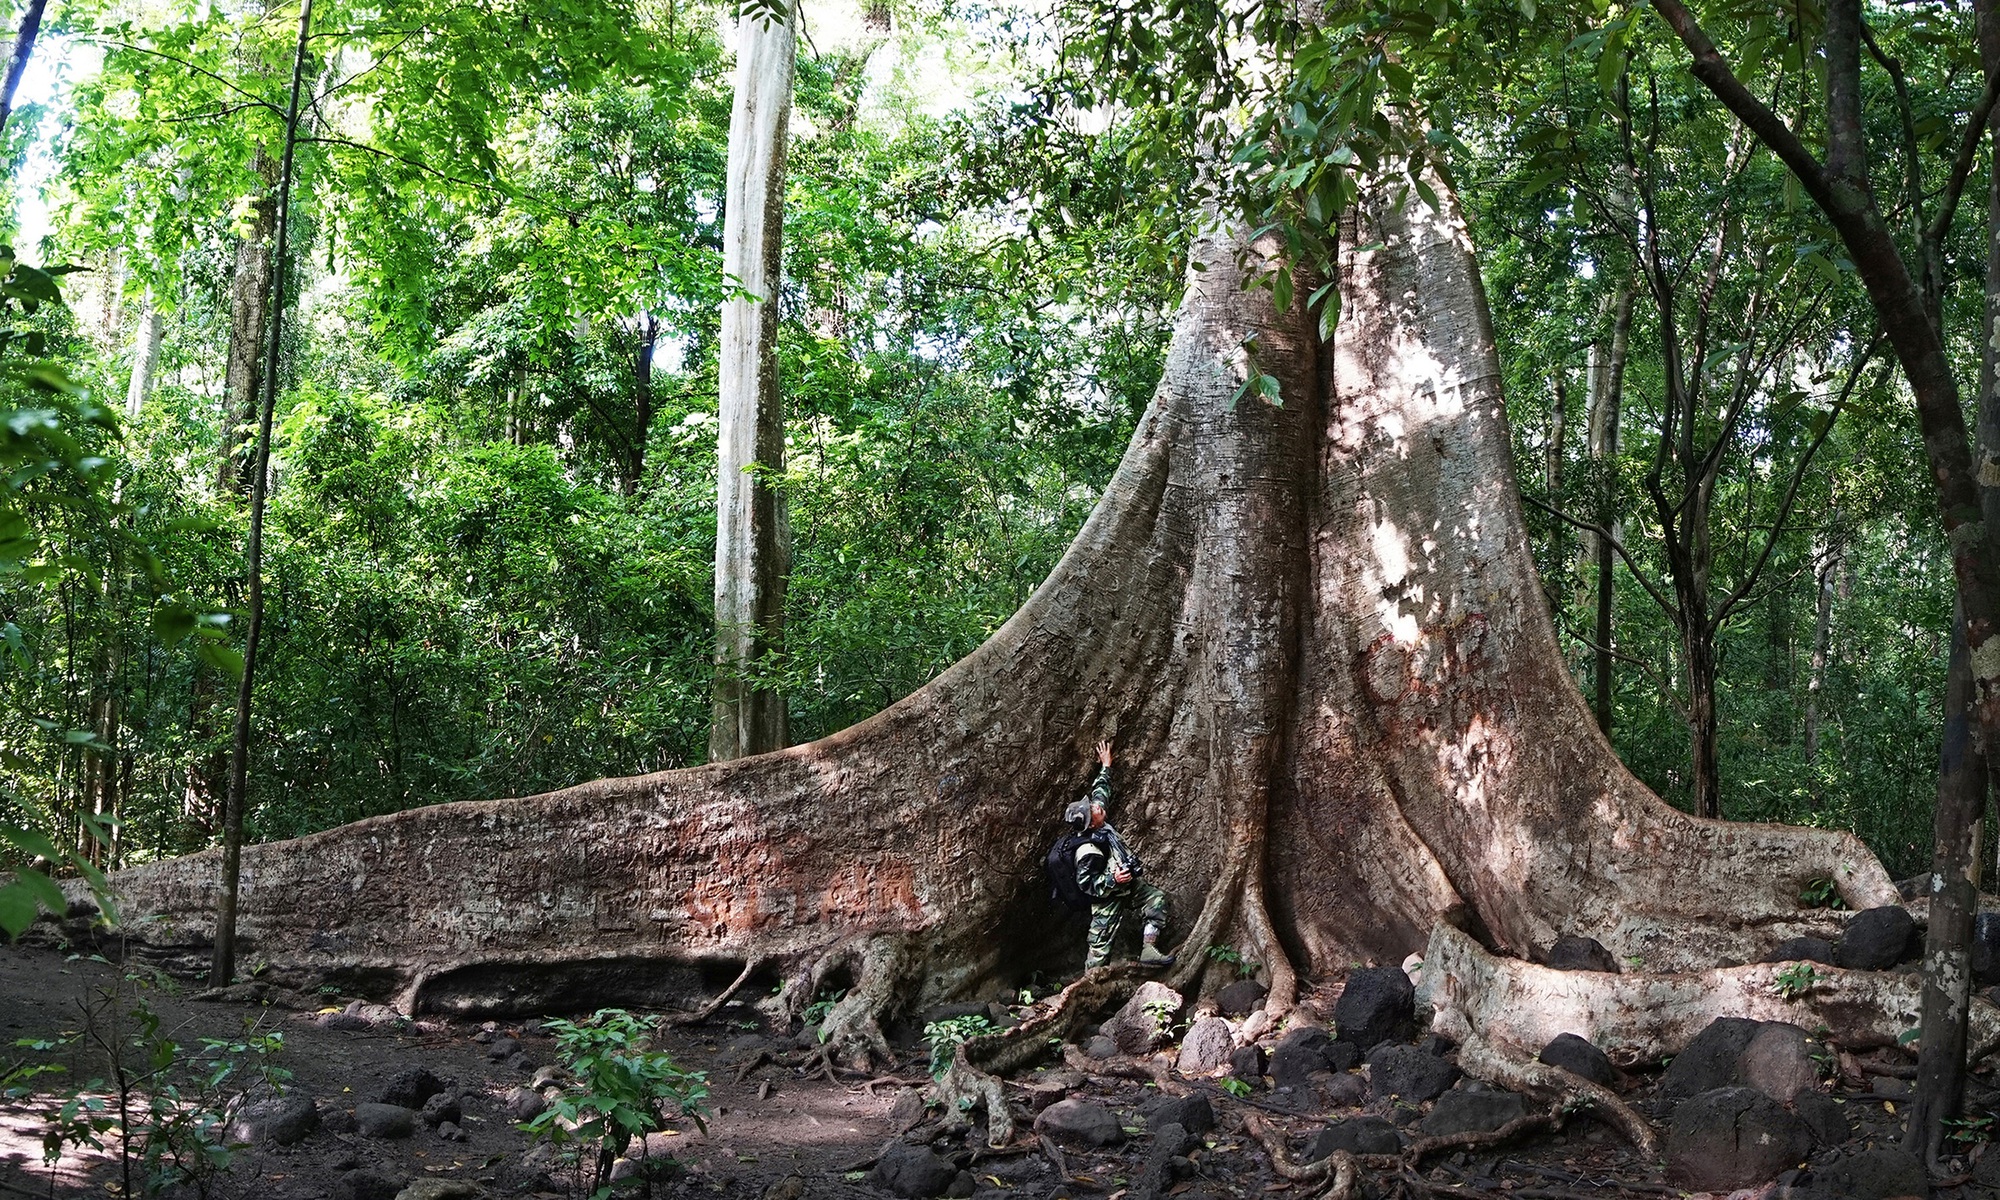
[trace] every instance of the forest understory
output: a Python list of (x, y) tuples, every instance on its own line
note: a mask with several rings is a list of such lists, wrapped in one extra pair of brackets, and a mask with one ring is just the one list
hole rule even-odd
[[(1680, 1068), (1647, 1061), (1607, 1076), (1610, 1092), (1660, 1130), (1663, 1146), (1641, 1146), (1607, 1114), (1461, 1078), (1462, 1048), (1377, 1004), (1342, 1005), (1345, 990), (1378, 988), (1380, 971), (1309, 988), (1281, 1030), (1261, 1019), (1262, 986), (1247, 980), (1185, 1007), (1157, 984), (1010, 1075), (1003, 1086), (1022, 1126), (1003, 1146), (988, 1146), (981, 1108), (956, 1121), (927, 1072), (923, 1028), (975, 1016), (997, 1027), (1034, 1019), (1053, 994), (1034, 985), (914, 1016), (889, 1028), (897, 1060), (870, 1074), (826, 1067), (813, 1025), (772, 1018), (761, 978), (702, 1022), (668, 1026), (656, 1043), (686, 1069), (707, 1072), (704, 1125), (683, 1119), (629, 1149), (615, 1194), (779, 1200), (946, 1196), (1047, 1198), (1296, 1196), (1301, 1197), (1813, 1197), (1817, 1200), (1922, 1195), (1948, 1200), (2000, 1196), (2000, 1158), (1983, 1145), (1955, 1146), (1934, 1186), (1897, 1146), (1914, 1058), (1898, 1046), (1810, 1048), (1818, 1057), (1688, 1051)], [(282, 1099), (313, 1115), (231, 1127), (251, 1141), (213, 1175), (165, 1194), (291, 1200), (586, 1195), (577, 1175), (516, 1128), (524, 1095), (542, 1082), (554, 1097), (567, 1082), (542, 1021), (407, 1020), (384, 1006), (248, 983), (217, 995), (150, 977), (148, 1001), (178, 1040), (241, 1038), (249, 1027), (284, 1035), (273, 1061), (294, 1071)], [(1689, 1170), (1721, 1169), (1687, 1128), (1699, 1088), (1727, 1079), (1765, 1093), (1796, 1088), (1782, 1107), (1807, 1134), (1775, 1178), (1738, 1191)], [(10, 1039), (81, 1027), (87, 1000), (121, 985), (117, 966), (48, 949), (17, 947), (0, 956), (0, 1034)], [(44, 1166), (39, 1141), (54, 1098), (34, 1094), (0, 1103), (0, 1188), (13, 1195), (77, 1197), (119, 1194), (116, 1151), (70, 1151)], [(406, 1110), (398, 1133), (357, 1125), (357, 1109), (386, 1102)], [(104, 1074), (104, 1063), (78, 1054), (76, 1072)], [(1984, 1071), (1971, 1083), (1975, 1098), (1992, 1094)]]

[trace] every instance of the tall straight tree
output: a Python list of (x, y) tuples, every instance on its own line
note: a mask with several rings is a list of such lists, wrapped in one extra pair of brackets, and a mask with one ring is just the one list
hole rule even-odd
[(740, 21), (726, 181), (723, 268), (730, 293), (721, 306), (719, 373), (719, 433), (715, 607), (716, 648), (710, 760), (723, 761), (783, 747), (789, 739), (783, 694), (760, 678), (783, 645), (783, 610), (791, 555), (789, 521), (779, 478), (784, 470), (783, 418), (776, 347), (782, 239), (784, 179), (796, 52), (795, 11), (781, 0), (776, 5), (746, 6)]
[(250, 483), (250, 524), (246, 547), (247, 613), (246, 634), (233, 734), (230, 774), (225, 806), (223, 856), (211, 977), (213, 986), (226, 986), (233, 979), (243, 826), (246, 806), (249, 741), (255, 673), (262, 621), (262, 543), (270, 444), (276, 396), (277, 369), (286, 299), (288, 222), (295, 150), (297, 145), (302, 81), (307, 54), (313, 0), (302, 0), (286, 120), (276, 211), (269, 326), (264, 357), (256, 439), (252, 455)]

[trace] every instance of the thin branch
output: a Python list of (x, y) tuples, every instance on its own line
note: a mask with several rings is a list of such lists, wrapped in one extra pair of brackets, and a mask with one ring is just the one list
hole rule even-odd
[(1933, 245), (1941, 245), (1953, 221), (1968, 176), (1975, 163), (1990, 118), (2000, 98), (2000, 73), (1996, 73), (1987, 83), (1982, 95), (1969, 116), (1968, 124), (1959, 147), (1939, 210), (1924, 233), (1925, 239)]
[(246, 107), (260, 107), (281, 118), (286, 116), (284, 109), (246, 90), (227, 78), (180, 57), (150, 48), (112, 39), (96, 39), (86, 38), (87, 41), (96, 41), (100, 44), (160, 58), (172, 62), (218, 83), (246, 99)]
[(1523, 498), (1525, 503), (1578, 529), (1592, 533), (1606, 541), (1625, 564), (1635, 580), (1671, 619), (1677, 619), (1677, 612), (1646, 577), (1621, 541), (1601, 524), (1582, 520), (1524, 493)]

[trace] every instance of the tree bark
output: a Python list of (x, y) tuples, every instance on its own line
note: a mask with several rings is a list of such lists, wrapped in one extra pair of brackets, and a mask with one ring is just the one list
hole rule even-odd
[(1593, 710), (1598, 727), (1608, 738), (1613, 724), (1615, 577), (1615, 553), (1612, 541), (1623, 534), (1618, 509), (1619, 430), (1622, 407), (1622, 384), (1629, 347), (1629, 336), (1636, 291), (1628, 281), (1621, 287), (1615, 303), (1612, 335), (1600, 374), (1593, 373), (1589, 432), (1591, 457), (1598, 465), (1597, 525), (1611, 534), (1610, 538), (1593, 535), (1596, 615), (1594, 629)]
[(9, 56), (4, 81), (0, 81), (0, 132), (3, 132), (13, 110), (16, 93), (38, 39), (39, 31), (48, 0), (29, 0), (24, 10)]
[(723, 267), (726, 282), (738, 290), (722, 304), (719, 367), (717, 544), (715, 590), (716, 654), (709, 760), (718, 762), (777, 749), (790, 741), (784, 695), (760, 679), (783, 648), (783, 615), (791, 551), (789, 525), (781, 479), (785, 463), (777, 352), (785, 163), (796, 51), (793, 9), (781, 4), (777, 13), (747, 11), (740, 21), (726, 193)]
[[(877, 1018), (1045, 970), (1074, 971), (1084, 947), (1052, 938), (1035, 870), (1098, 738), (1114, 739), (1121, 768), (1116, 818), (1180, 913), (1167, 939), (1189, 947), (1167, 981), (1195, 986), (1212, 944), (1233, 944), (1260, 965), (1280, 1016), (1301, 976), (1339, 974), (1357, 962), (1398, 963), (1442, 926), (1476, 936), (1480, 952), (1527, 957), (1565, 933), (1598, 937), (1635, 973), (1575, 980), (1575, 987), (1640, 987), (1651, 975), (1756, 959), (1790, 935), (1833, 936), (1845, 914), (1801, 905), (1802, 886), (1829, 877), (1853, 910), (1895, 902), (1894, 885), (1849, 834), (1699, 820), (1661, 803), (1627, 773), (1594, 725), (1565, 668), (1520, 514), (1488, 315), (1462, 223), (1409, 197), (1370, 197), (1341, 256), (1342, 323), (1325, 346), (1304, 311), (1273, 312), (1270, 291), (1241, 289), (1237, 253), (1266, 262), (1276, 248), (1221, 236), (1199, 245), (1162, 381), (1099, 505), (1048, 580), (986, 644), (904, 701), (824, 740), (745, 760), (588, 784), (525, 800), (441, 804), (244, 851), (244, 936), (277, 977), (393, 996), (407, 1011), (526, 1012), (545, 1004), (680, 1003), (711, 974), (770, 962), (799, 1008), (827, 981), (852, 985), (829, 1018), (830, 1047), (864, 1050), (881, 1042)], [(136, 945), (157, 962), (198, 955), (219, 858), (213, 852), (121, 872), (120, 889)], [(1238, 401), (1251, 336), (1286, 402)]]
[(125, 409), (127, 422), (137, 420), (152, 389), (163, 332), (162, 316), (155, 301), (152, 287), (147, 287), (135, 333)]
[(240, 889), (240, 863), (247, 798), (248, 761), (254, 684), (262, 625), (262, 543), (271, 434), (274, 417), (288, 268), (287, 241), (294, 160), (298, 129), (302, 77), (307, 58), (312, 0), (302, 0), (276, 208), (269, 338), (262, 367), (262, 385), (250, 477), (250, 524), (246, 549), (247, 617), (242, 669), (238, 685), (219, 887), (215, 910), (215, 934), (210, 976), (211, 986), (225, 986), (233, 982)]
[(648, 312), (641, 316), (639, 342), (634, 361), (634, 405), (635, 417), (633, 438), (623, 477), (623, 494), (628, 497), (636, 496), (643, 485), (650, 428), (653, 417), (653, 371), (658, 339), (658, 321), (654, 313)]
[(272, 234), (279, 215), (271, 194), (273, 165), (260, 146), (253, 154), (252, 170), (264, 184), (263, 194), (251, 198), (249, 223), (238, 246), (230, 288), (230, 331), (225, 372), (222, 423), (222, 450), (217, 477), (219, 491), (241, 496), (251, 485), (255, 453), (253, 440), (264, 365), (263, 352), (272, 280)]
[(1830, 658), (1833, 602), (1835, 593), (1835, 577), (1841, 566), (1843, 556), (1824, 541), (1820, 548), (1820, 563), (1814, 576), (1816, 597), (1813, 647), (1811, 653), (1802, 734), (1804, 764), (1813, 781), (1813, 795), (1819, 797), (1820, 705)]

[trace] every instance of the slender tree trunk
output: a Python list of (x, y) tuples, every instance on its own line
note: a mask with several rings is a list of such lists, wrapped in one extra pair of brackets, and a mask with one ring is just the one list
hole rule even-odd
[(786, 504), (780, 481), (784, 469), (783, 420), (776, 349), (787, 131), (796, 53), (793, 10), (781, 4), (778, 14), (747, 12), (741, 20), (729, 149), (723, 268), (729, 284), (741, 290), (722, 305), (719, 373), (718, 514), (715, 591), (716, 655), (709, 759), (721, 761), (781, 748), (789, 741), (785, 698), (774, 688), (755, 679), (783, 649), (783, 614), (791, 551)]
[(626, 497), (636, 496), (643, 485), (647, 448), (653, 414), (653, 383), (654, 361), (658, 338), (658, 322), (654, 313), (648, 312), (642, 315), (639, 342), (634, 361), (634, 387), (635, 419), (632, 445), (623, 480), (623, 490)]
[(262, 345), (267, 326), (273, 252), (270, 239), (278, 216), (270, 188), (271, 162), (260, 146), (253, 155), (253, 172), (266, 183), (264, 194), (252, 199), (250, 223), (237, 250), (230, 291), (230, 331), (226, 364), (222, 422), (223, 446), (217, 478), (219, 491), (240, 496), (250, 484), (255, 450), (249, 443), (256, 420), (263, 368)]
[(247, 781), (252, 703), (262, 621), (262, 541), (269, 457), (289, 263), (286, 244), (302, 77), (307, 57), (312, 0), (302, 0), (276, 208), (269, 337), (262, 373), (262, 387), (250, 481), (250, 524), (246, 553), (248, 611), (242, 671), (239, 681), (225, 819), (221, 888), (218, 901), (211, 984), (224, 987), (233, 980), (243, 827), (247, 798)]
[(1820, 792), (1818, 762), (1820, 746), (1821, 706), (1830, 654), (1832, 617), (1836, 575), (1840, 568), (1842, 555), (1822, 545), (1819, 567), (1815, 574), (1815, 622), (1803, 723), (1803, 750), (1805, 766), (1812, 779), (1813, 795), (1818, 798)]
[(5, 126), (12, 113), (17, 90), (33, 52), (46, 6), (47, 0), (29, 0), (23, 14), (9, 56), (4, 82), (0, 82), (0, 132), (4, 132)]
[(152, 389), (163, 332), (162, 315), (156, 304), (152, 288), (147, 286), (135, 334), (125, 410), (127, 421), (137, 420)]
[[(1619, 430), (1622, 405), (1622, 386), (1635, 301), (1635, 287), (1628, 281), (1621, 287), (1615, 304), (1612, 337), (1600, 379), (1593, 379), (1589, 433), (1591, 458), (1597, 463), (1596, 523), (1615, 538), (1623, 535), (1618, 509)], [(1615, 553), (1611, 540), (1593, 535), (1596, 613), (1594, 630), (1593, 711), (1599, 729), (1609, 737), (1613, 720), (1614, 669)]]

